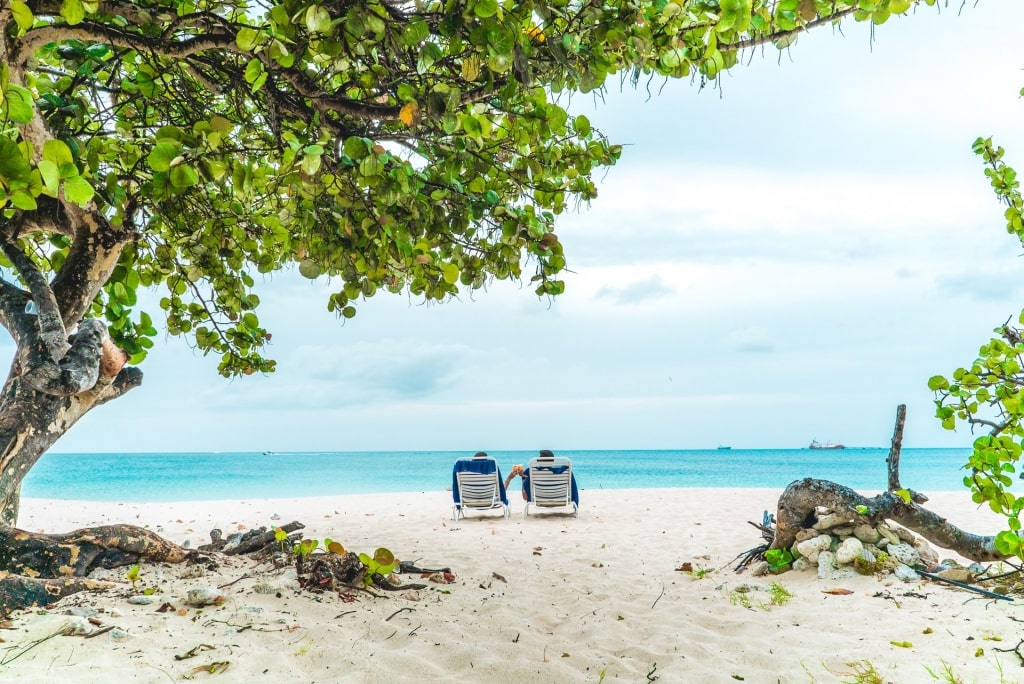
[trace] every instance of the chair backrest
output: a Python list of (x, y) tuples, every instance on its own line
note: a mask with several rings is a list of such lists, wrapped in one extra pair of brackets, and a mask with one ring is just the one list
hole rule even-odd
[(500, 507), (504, 505), (501, 499), (499, 483), (499, 475), (496, 471), (489, 474), (483, 474), (471, 472), (460, 472), (456, 473), (459, 491), (459, 498), (462, 506), (467, 508), (486, 509)]
[(571, 461), (566, 458), (557, 457), (553, 459), (534, 459), (529, 462), (529, 499), (532, 504), (539, 507), (564, 507), (573, 505), (571, 493), (572, 473)]

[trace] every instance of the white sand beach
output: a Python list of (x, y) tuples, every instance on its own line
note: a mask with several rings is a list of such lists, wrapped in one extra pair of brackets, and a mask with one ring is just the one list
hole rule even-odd
[[(761, 542), (758, 530), (748, 524), (776, 506), (778, 489), (636, 489), (583, 491), (579, 518), (544, 513), (524, 519), (518, 491), (512, 493), (512, 516), (474, 513), (452, 522), (450, 491), (295, 499), (143, 504), (24, 499), (19, 527), (56, 533), (96, 524), (129, 522), (153, 529), (177, 543), (207, 544), (212, 527), (228, 532), (301, 520), (306, 538), (329, 537), (360, 553), (387, 546), (400, 558), (426, 568), (450, 567), (456, 581), (378, 597), (302, 593), (287, 572), (235, 556), (201, 575), (187, 566), (142, 565), (137, 587), (156, 590), (150, 606), (127, 603), (133, 591), (122, 570), (110, 575), (124, 583), (122, 590), (72, 596), (47, 610), (18, 612), (0, 633), (0, 682), (175, 682), (184, 679), (230, 682), (771, 682), (1024, 682), (1023, 660), (1017, 653), (1024, 601), (994, 601), (947, 585), (858, 577), (840, 582), (820, 580), (811, 571), (756, 578), (731, 571), (736, 556)], [(932, 493), (931, 507), (970, 531), (992, 533), (1000, 520), (959, 493)], [(222, 586), (224, 604), (196, 609), (185, 604), (188, 589)], [(53, 636), (71, 621), (87, 632), (116, 627), (95, 636)], [(793, 597), (775, 606), (768, 588), (776, 582)], [(72, 607), (96, 609), (92, 622), (65, 613)], [(873, 667), (880, 679), (855, 679)], [(709, 573), (679, 571), (684, 563)], [(948, 668), (957, 679), (936, 679)], [(405, 583), (425, 580), (401, 574)]]

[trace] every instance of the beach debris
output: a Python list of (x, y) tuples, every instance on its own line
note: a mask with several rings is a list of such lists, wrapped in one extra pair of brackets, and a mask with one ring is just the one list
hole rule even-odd
[(230, 665), (230, 661), (218, 661), (201, 666), (197, 666), (182, 676), (186, 679), (192, 679), (201, 672), (206, 672), (210, 674), (217, 674), (222, 673), (227, 670)]
[(129, 597), (126, 601), (130, 604), (137, 605), (148, 605), (154, 603), (156, 599), (153, 595), (137, 594)]
[(198, 656), (202, 651), (215, 650), (216, 647), (208, 644), (199, 644), (183, 654), (174, 654), (174, 660), (179, 661), (189, 659)]
[(410, 562), (402, 561), (398, 561), (398, 568), (397, 572), (401, 573), (416, 574), (423, 576), (438, 572), (451, 572), (450, 567), (445, 567), (433, 569), (427, 568), (421, 568)]
[[(233, 534), (224, 539), (222, 531), (216, 528), (210, 531), (211, 543), (197, 547), (201, 551), (214, 551), (230, 555), (248, 554), (253, 552), (276, 551), (280, 547), (278, 536), (279, 531), (283, 531), (287, 535), (305, 528), (303, 524), (297, 521), (270, 529), (264, 526)], [(239, 525), (239, 529), (246, 529), (244, 525)]]
[(500, 574), (496, 572), (492, 572), (492, 577), (504, 583), (507, 583), (507, 579), (503, 576)]
[(987, 590), (979, 587), (931, 573), (921, 570), (917, 570), (917, 573), (925, 577), (942, 582), (992, 598), (1009, 601), (1014, 601), (1012, 597)]
[(186, 604), (196, 607), (201, 607), (209, 605), (221, 605), (225, 600), (225, 594), (218, 589), (213, 587), (200, 587), (188, 591), (186, 599)]
[(853, 591), (845, 588), (840, 588), (835, 588), (823, 590), (822, 589), (822, 593), (832, 595), (850, 595), (854, 593)]

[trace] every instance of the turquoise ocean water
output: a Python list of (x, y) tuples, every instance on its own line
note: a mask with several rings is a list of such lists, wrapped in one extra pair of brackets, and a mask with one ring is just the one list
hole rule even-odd
[[(469, 452), (426, 451), (420, 452), (137, 453), (45, 454), (23, 483), (22, 496), (65, 499), (134, 501), (174, 501), (294, 497), (366, 493), (440, 491), (451, 484), (452, 463), (458, 458), (472, 456)], [(861, 490), (885, 489), (887, 448), (849, 448), (832, 451), (789, 449), (556, 451), (557, 455), (572, 458), (580, 490), (669, 487), (782, 487), (805, 476), (827, 479)], [(903, 449), (901, 457), (901, 484), (923, 492), (960, 490), (969, 449)], [(513, 464), (526, 463), (536, 451), (489, 451), (506, 475)]]

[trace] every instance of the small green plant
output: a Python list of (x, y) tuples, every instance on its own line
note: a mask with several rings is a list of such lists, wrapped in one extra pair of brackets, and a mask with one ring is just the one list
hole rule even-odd
[(280, 551), (284, 553), (285, 549), (287, 540), (287, 532), (279, 527), (275, 529), (275, 539), (278, 543)]
[(852, 676), (854, 679), (843, 680), (843, 684), (885, 684), (885, 680), (872, 663), (867, 660), (852, 662), (846, 664), (852, 669), (848, 672), (841, 674), (844, 676)]
[(773, 583), (767, 588), (770, 595), (770, 604), (773, 605), (779, 606), (783, 605), (793, 598), (793, 594), (786, 589), (779, 583)]
[(732, 605), (737, 605), (741, 607), (749, 609), (752, 607), (750, 598), (748, 593), (749, 589), (742, 587), (738, 589), (731, 591), (729, 595), (729, 600)]
[(855, 558), (853, 564), (855, 571), (862, 575), (873, 575), (885, 571), (889, 558), (888, 554), (884, 552), (878, 552), (875, 562), (869, 561), (861, 556)]
[(364, 582), (368, 585), (373, 584), (375, 576), (387, 576), (395, 571), (396, 560), (392, 552), (385, 548), (378, 548), (372, 557), (366, 554), (359, 554), (359, 559), (367, 569), (365, 575)]
[(941, 660), (941, 667), (939, 672), (935, 672), (929, 666), (923, 666), (926, 671), (934, 680), (944, 682), (947, 684), (964, 684), (964, 682), (954, 671), (951, 665)]
[(699, 566), (687, 572), (688, 575), (694, 580), (698, 580), (703, 578), (711, 574), (715, 571), (713, 568), (707, 568)]
[(299, 544), (294, 547), (293, 551), (296, 555), (303, 556), (308, 556), (312, 554), (319, 545), (319, 541), (315, 539), (303, 539)]
[(140, 571), (141, 573), (140, 565), (136, 564), (136, 565), (131, 566), (125, 576), (126, 579), (131, 582), (133, 591), (136, 591), (137, 584), (140, 579)]
[(770, 572), (775, 573), (783, 572), (789, 569), (794, 559), (792, 552), (788, 549), (769, 549), (765, 554), (765, 559), (768, 564)]

